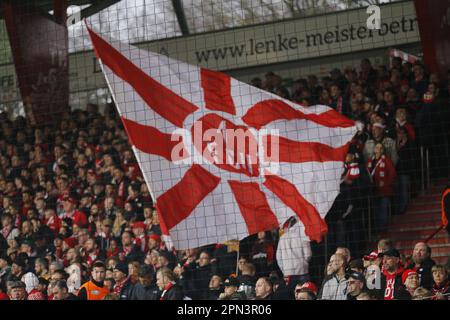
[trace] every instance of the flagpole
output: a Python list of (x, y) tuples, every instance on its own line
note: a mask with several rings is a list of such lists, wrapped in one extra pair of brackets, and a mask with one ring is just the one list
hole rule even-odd
[(240, 243), (238, 242), (237, 258), (236, 263), (236, 278), (238, 275), (238, 270), (240, 254)]

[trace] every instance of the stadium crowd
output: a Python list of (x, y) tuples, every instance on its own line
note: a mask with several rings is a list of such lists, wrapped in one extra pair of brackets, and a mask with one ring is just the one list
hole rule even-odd
[(241, 242), (239, 251), (230, 244), (219, 244), (183, 251), (168, 250), (161, 236), (158, 216), (120, 120), (113, 105), (108, 105), (104, 113), (100, 114), (96, 105), (88, 104), (85, 110), (69, 111), (58, 124), (34, 127), (23, 116), (11, 121), (4, 114), (0, 114), (0, 299), (23, 300), (117, 300), (221, 299), (226, 300), (261, 299), (334, 300), (405, 299), (449, 299), (448, 267), (433, 264), (430, 246), (421, 242), (416, 243), (412, 257), (403, 256), (389, 239), (383, 239), (366, 256), (367, 232), (360, 216), (368, 206), (373, 207), (374, 234), (379, 235), (388, 224), (390, 215), (405, 213), (411, 196), (417, 192), (418, 146), (425, 146), (430, 151), (432, 177), (447, 177), (448, 171), (449, 79), (441, 79), (435, 74), (427, 74), (423, 64), (404, 63), (399, 59), (394, 59), (391, 67), (381, 66), (374, 68), (368, 59), (364, 59), (358, 69), (332, 70), (329, 76), (319, 79), (313, 75), (293, 81), (290, 86), (284, 86), (282, 78), (273, 72), (267, 73), (264, 79), (253, 79), (251, 84), (306, 106), (317, 104), (328, 105), (357, 122), (358, 130), (346, 158), (340, 193), (327, 217), (329, 227), (328, 244), (334, 253), (319, 278), (312, 280), (309, 274), (283, 278), (275, 257), (279, 230), (261, 232)]

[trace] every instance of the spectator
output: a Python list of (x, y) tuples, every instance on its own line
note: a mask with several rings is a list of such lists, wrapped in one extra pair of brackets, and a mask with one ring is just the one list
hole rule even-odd
[(362, 259), (355, 259), (351, 261), (350, 260), (348, 267), (349, 271), (357, 272), (362, 273), (364, 272), (364, 265)]
[(87, 227), (88, 221), (85, 214), (81, 211), (75, 209), (77, 202), (75, 198), (69, 196), (65, 196), (63, 199), (63, 210), (60, 217), (63, 219), (67, 218), (71, 220), (73, 224), (79, 225), (81, 227)]
[(135, 238), (133, 233), (129, 231), (124, 231), (121, 236), (122, 242), (122, 253), (118, 254), (122, 261), (123, 261), (127, 263), (131, 261), (141, 261), (142, 259), (142, 251), (134, 243)]
[(53, 286), (53, 300), (80, 300), (78, 297), (71, 293), (69, 293), (66, 281), (62, 280), (58, 280)]
[(239, 277), (238, 275), (238, 280), (240, 284), (239, 287), (239, 291), (243, 291), (247, 298), (248, 299), (253, 299), (255, 296), (255, 290), (256, 280), (255, 276), (256, 272), (255, 265), (254, 267), (253, 263), (247, 262), (242, 267), (242, 273)]
[(109, 289), (104, 285), (104, 282), (106, 274), (106, 269), (105, 265), (101, 262), (96, 262), (92, 265), (91, 272), (91, 280), (85, 283), (81, 286), (77, 296), (82, 300), (103, 300), (105, 296), (109, 293)]
[(377, 248), (377, 253), (381, 253), (389, 250), (394, 248), (394, 247), (393, 243), (391, 239), (381, 239), (378, 241)]
[(353, 271), (346, 276), (347, 280), (347, 300), (357, 300), (358, 296), (365, 290), (365, 278), (363, 274), (362, 273)]
[(244, 292), (238, 290), (239, 285), (239, 281), (234, 277), (230, 277), (225, 280), (224, 285), (225, 288), (223, 293), (219, 295), (219, 300), (247, 300), (247, 298)]
[(150, 267), (145, 265), (140, 268), (138, 276), (139, 276), (139, 282), (134, 285), (132, 294), (130, 300), (158, 300), (159, 296), (158, 288), (153, 284), (154, 280), (154, 274), (155, 276), (154, 270)]
[(163, 267), (157, 271), (157, 285), (162, 293), (161, 292), (160, 300), (182, 300), (184, 297), (184, 293), (182, 288), (175, 281), (176, 277), (172, 270), (166, 267)]
[(374, 149), (374, 155), (367, 163), (367, 167), (376, 191), (377, 198), (375, 204), (375, 213), (376, 211), (375, 223), (376, 229), (379, 231), (385, 228), (389, 221), (390, 203), (391, 203), (390, 198), (393, 194), (393, 186), (396, 175), (395, 168), (390, 158), (385, 154), (385, 150), (383, 144), (377, 143)]
[(396, 149), (396, 143), (392, 138), (385, 136), (385, 125), (380, 122), (375, 122), (372, 127), (372, 138), (367, 141), (364, 148), (363, 152), (364, 158), (368, 161), (374, 157), (375, 153), (375, 147), (377, 143), (381, 143), (383, 146), (386, 154), (391, 160), (395, 166), (398, 161), (398, 155)]
[(140, 263), (136, 261), (131, 261), (133, 262), (128, 263), (128, 275), (129, 273), (131, 283), (134, 284), (138, 283), (139, 279), (139, 275), (140, 267), (141, 267)]
[(211, 257), (209, 253), (203, 250), (200, 254), (198, 262), (193, 262), (189, 264), (185, 267), (185, 271), (184, 275), (187, 279), (188, 283), (188, 290), (186, 290), (190, 297), (195, 300), (202, 299), (209, 287), (209, 283), (211, 278), (213, 274), (213, 270), (211, 262)]
[(259, 276), (266, 275), (270, 273), (275, 255), (275, 251), (274, 244), (271, 238), (271, 232), (259, 232), (257, 235), (257, 239), (253, 245), (251, 251), (251, 255), (253, 263), (256, 268), (256, 275)]
[(114, 268), (114, 279), (116, 283), (113, 291), (115, 295), (119, 297), (119, 300), (131, 300), (134, 285), (132, 283), (130, 277), (128, 273), (128, 267), (125, 263), (119, 262)]
[(48, 292), (49, 281), (43, 278), (39, 278), (38, 292), (39, 290), (43, 295), (46, 298), (43, 300), (48, 300), (47, 292)]
[(338, 247), (336, 250), (335, 254), (339, 254), (343, 256), (345, 259), (346, 264), (350, 263), (352, 256), (351, 258), (351, 253), (349, 249), (345, 247)]
[(13, 217), (8, 213), (4, 213), (1, 217), (2, 228), (0, 232), (6, 241), (8, 241), (13, 240), (19, 236), (20, 232), (17, 228), (14, 227), (13, 222)]
[(310, 282), (305, 282), (303, 285), (299, 284), (295, 287), (295, 300), (316, 300), (317, 298), (317, 288), (314, 283)]
[(111, 241), (113, 240), (112, 229), (112, 221), (109, 219), (104, 219), (102, 222), (100, 230), (97, 230), (97, 234), (96, 241), (98, 244), (100, 250), (104, 252), (110, 251)]
[(406, 210), (408, 206), (410, 198), (411, 188), (411, 182), (415, 167), (415, 147), (412, 140), (409, 138), (405, 128), (397, 128), (397, 134), (396, 145), (399, 157), (399, 161), (397, 165), (397, 172), (398, 176), (397, 181), (397, 201), (398, 205), (397, 212), (399, 214), (403, 214)]
[(402, 281), (404, 286), (401, 291), (402, 292), (398, 295), (397, 299), (406, 300), (410, 300), (413, 296), (415, 291), (419, 286), (419, 278), (417, 272), (413, 270), (405, 270), (402, 275)]
[(327, 275), (328, 275), (325, 279), (319, 294), (319, 299), (324, 300), (346, 300), (347, 281), (345, 278), (346, 258), (341, 254), (337, 254), (335, 253), (330, 259), (329, 263), (327, 267)]
[(417, 272), (419, 276), (420, 280), (420, 287), (426, 288), (430, 291), (433, 285), (432, 271), (432, 267), (436, 264), (431, 258), (431, 249), (425, 242), (419, 242), (415, 245), (412, 258), (413, 262), (406, 269), (411, 269)]
[(46, 296), (41, 292), (38, 289), (39, 284), (39, 280), (37, 276), (33, 273), (32, 272), (28, 272), (22, 277), (21, 281), (26, 284), (27, 300), (46, 300)]
[(349, 108), (347, 100), (343, 96), (341, 87), (336, 83), (335, 83), (331, 85), (330, 90), (331, 103), (328, 105), (331, 107), (341, 114), (347, 115), (349, 112)]
[(25, 285), (22, 281), (11, 281), (8, 285), (9, 299), (12, 300), (27, 300), (26, 286)]
[(441, 265), (435, 265), (432, 267), (432, 271), (433, 279), (434, 283), (431, 291), (434, 297), (433, 300), (450, 300), (450, 283), (448, 279), (448, 273), (445, 267)]
[(400, 265), (400, 253), (395, 249), (392, 248), (384, 252), (380, 253), (380, 255), (383, 259), (383, 271), (381, 277), (381, 286), (384, 296), (384, 300), (389, 300), (398, 299), (403, 282), (402, 281), (402, 276), (404, 269)]
[(213, 275), (210, 280), (209, 285), (209, 290), (205, 293), (204, 298), (204, 300), (218, 300), (220, 295), (223, 293), (224, 289), (223, 282), (220, 276), (218, 275)]
[(3, 284), (5, 284), (11, 272), (11, 268), (10, 266), (12, 263), (11, 259), (6, 255), (0, 255), (0, 286)]
[(255, 287), (255, 300), (272, 300), (274, 291), (273, 290), (273, 285), (268, 277), (262, 277), (257, 280)]

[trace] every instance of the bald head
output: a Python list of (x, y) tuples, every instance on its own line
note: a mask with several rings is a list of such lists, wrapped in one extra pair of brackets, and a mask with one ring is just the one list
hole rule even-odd
[(430, 258), (431, 254), (431, 249), (426, 243), (422, 242), (418, 242), (415, 246), (414, 248), (413, 255), (413, 261), (414, 261), (416, 265), (421, 265), (426, 259)]
[(345, 270), (346, 261), (346, 257), (344, 255), (337, 253), (331, 256), (331, 257), (327, 267), (327, 273), (328, 275), (335, 274), (340, 274), (344, 272)]

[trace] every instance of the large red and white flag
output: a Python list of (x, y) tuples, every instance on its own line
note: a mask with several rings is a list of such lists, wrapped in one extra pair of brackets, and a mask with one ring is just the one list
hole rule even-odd
[[(339, 191), (339, 183), (343, 169), (343, 162), (351, 139), (356, 132), (355, 123), (324, 105), (304, 107), (234, 79), (225, 74), (198, 67), (110, 39), (106, 40), (88, 28), (93, 45), (146, 181), (155, 200), (163, 234), (178, 249), (192, 248), (214, 243), (222, 243), (231, 239), (241, 239), (257, 232), (277, 228), (290, 217), (297, 216), (302, 228), (302, 235), (305, 239), (319, 241), (328, 230), (324, 219)], [(243, 135), (245, 144), (241, 145)]]

